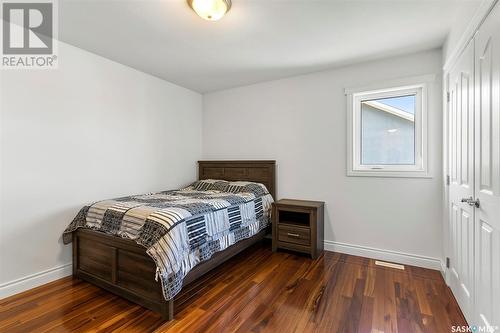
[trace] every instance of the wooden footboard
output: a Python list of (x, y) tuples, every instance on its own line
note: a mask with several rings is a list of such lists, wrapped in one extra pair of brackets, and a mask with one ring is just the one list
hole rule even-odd
[(161, 313), (162, 317), (168, 320), (173, 319), (175, 309), (191, 299), (191, 294), (197, 287), (197, 279), (206, 273), (255, 243), (263, 239), (266, 232), (264, 230), (250, 238), (239, 242), (225, 250), (217, 253), (209, 260), (198, 265), (185, 277), (183, 289), (172, 302), (164, 300), (160, 283), (155, 281), (156, 267), (154, 261), (145, 253), (145, 248), (132, 241), (109, 235), (96, 231), (79, 229), (73, 233), (73, 275), (96, 285), (138, 304), (157, 312)]

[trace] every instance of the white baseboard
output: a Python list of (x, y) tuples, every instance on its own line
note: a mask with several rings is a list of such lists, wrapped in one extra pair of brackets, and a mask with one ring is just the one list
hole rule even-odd
[(0, 299), (28, 290), (53, 281), (70, 275), (72, 274), (72, 263), (62, 265), (43, 271), (20, 278), (15, 280), (0, 284)]
[(324, 243), (325, 250), (342, 253), (370, 258), (403, 264), (421, 267), (442, 271), (442, 263), (440, 259), (395, 251), (375, 248), (332, 241), (325, 240)]

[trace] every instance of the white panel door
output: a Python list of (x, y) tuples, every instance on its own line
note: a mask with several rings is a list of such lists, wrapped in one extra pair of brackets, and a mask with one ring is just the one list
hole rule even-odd
[(474, 89), (474, 43), (470, 42), (460, 59), (449, 74), (449, 91), (450, 95), (449, 114), (449, 164), (450, 180), (448, 208), (449, 212), (450, 276), (449, 280), (451, 288), (464, 314), (470, 323), (473, 316), (474, 290), (474, 207), (462, 200), (473, 197), (474, 193)]
[(475, 87), (475, 180), (476, 195), (481, 205), (476, 211), (475, 220), (476, 245), (475, 256), (476, 301), (474, 322), (482, 326), (490, 325), (500, 327), (500, 6), (498, 4), (482, 25), (475, 39), (475, 68), (476, 72)]

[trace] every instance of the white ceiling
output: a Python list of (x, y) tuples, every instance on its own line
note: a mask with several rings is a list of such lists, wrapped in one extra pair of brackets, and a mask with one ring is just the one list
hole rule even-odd
[(381, 57), (418, 51), (442, 46), (448, 32), (459, 12), (473, 12), (481, 1), (477, 0), (253, 0), (233, 0), (232, 10), (221, 20), (216, 22), (206, 21), (196, 16), (184, 0), (93, 0), (60, 0), (59, 19), (59, 35), (61, 40), (137, 69), (199, 92), (206, 92), (291, 76)]

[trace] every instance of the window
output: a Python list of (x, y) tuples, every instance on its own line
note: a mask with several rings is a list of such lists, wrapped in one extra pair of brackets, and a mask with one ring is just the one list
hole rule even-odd
[(427, 104), (427, 85), (423, 83), (408, 85), (403, 85), (385, 89), (347, 90), (349, 114), (348, 149), (348, 175), (353, 176), (417, 177), (428, 177), (427, 158), (426, 122)]

